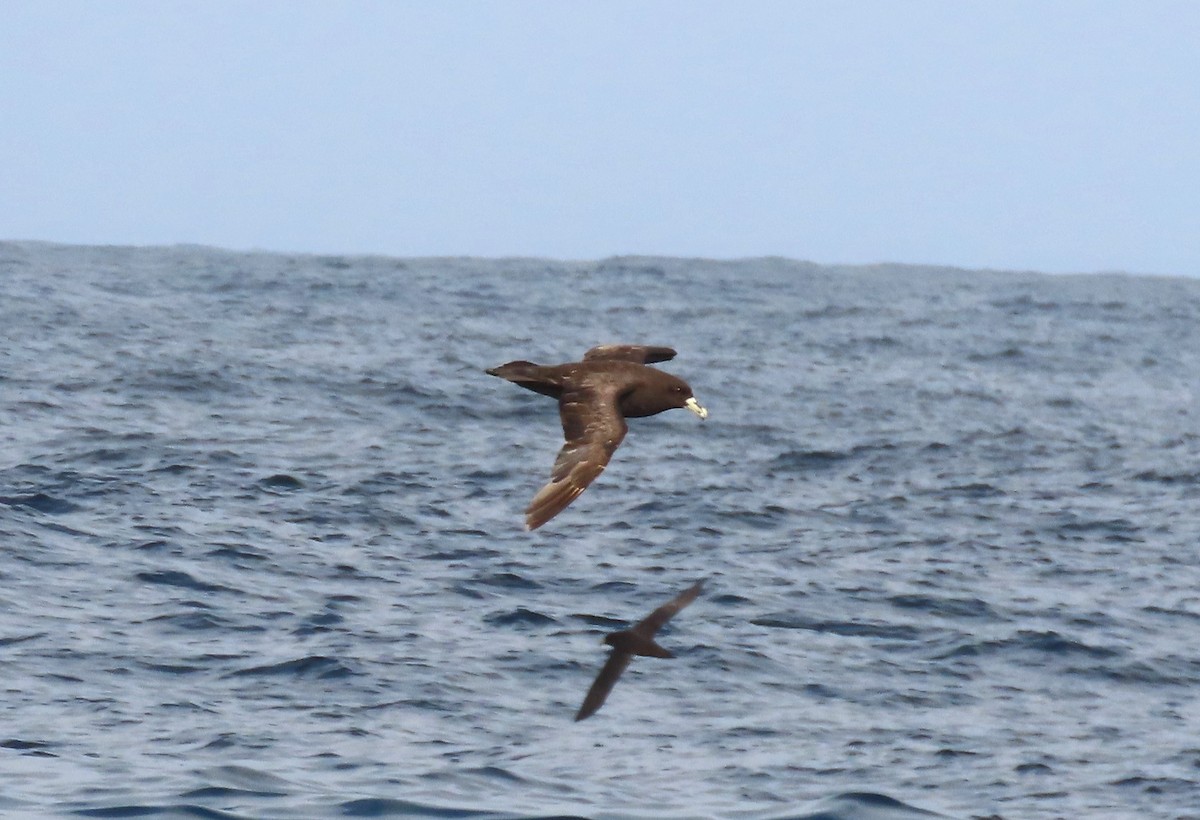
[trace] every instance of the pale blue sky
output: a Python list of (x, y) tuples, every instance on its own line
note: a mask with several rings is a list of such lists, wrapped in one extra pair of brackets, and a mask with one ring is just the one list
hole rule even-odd
[(202, 243), (234, 248), (401, 255), (530, 255), (585, 259), (632, 253), (725, 257), (779, 255), (827, 263), (906, 262), (1067, 272), (1105, 270), (1200, 275), (1200, 2), (1007, 0), (938, 2), (623, 2), (396, 2), (273, 0), (87, 0), (2, 0), (0, 15), (0, 238), (112, 244)]

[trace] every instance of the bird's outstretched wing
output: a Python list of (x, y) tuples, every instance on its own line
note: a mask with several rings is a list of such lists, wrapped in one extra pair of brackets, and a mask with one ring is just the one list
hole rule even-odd
[(604, 469), (626, 434), (627, 425), (617, 406), (616, 386), (608, 385), (594, 386), (585, 384), (564, 391), (559, 402), (565, 441), (552, 468), (551, 480), (539, 490), (526, 509), (526, 527), (530, 530), (536, 529), (551, 519), (577, 498)]
[(580, 721), (594, 714), (604, 703), (620, 676), (628, 666), (632, 657), (631, 653), (617, 649), (613, 649), (603, 667), (592, 684), (580, 708), (575, 717), (575, 721)]
[(636, 345), (606, 344), (594, 347), (586, 352), (583, 357), (583, 361), (610, 360), (629, 361), (644, 364), (666, 361), (674, 358), (677, 354), (675, 350), (669, 347)]
[(648, 639), (653, 637), (663, 625), (681, 610), (695, 600), (702, 590), (704, 581), (702, 580), (696, 582), (693, 586), (682, 592), (670, 601), (656, 609), (643, 620), (633, 627), (631, 631), (640, 636)]

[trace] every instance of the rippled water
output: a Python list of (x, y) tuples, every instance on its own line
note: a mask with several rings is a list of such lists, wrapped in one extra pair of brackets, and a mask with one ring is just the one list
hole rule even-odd
[[(286, 256), (185, 248), (136, 250), (0, 243), (0, 671), (0, 811), (7, 815), (309, 817), (313, 816), (911, 818), (925, 810), (961, 818), (1200, 818), (1200, 434), (1197, 428), (1200, 281), (1116, 276), (1061, 277), (896, 267), (834, 269), (774, 259), (733, 262), (628, 258), (599, 262)], [(482, 372), (511, 358), (561, 362), (608, 341), (671, 344), (681, 355), (662, 367), (687, 379), (711, 412), (707, 423), (681, 411), (636, 421), (608, 471), (576, 503), (535, 534), (522, 531), (522, 509), (547, 476), (561, 437), (554, 403)], [(707, 592), (659, 634), (677, 659), (638, 658), (598, 715), (577, 725), (571, 718), (606, 654), (599, 640), (703, 576)]]

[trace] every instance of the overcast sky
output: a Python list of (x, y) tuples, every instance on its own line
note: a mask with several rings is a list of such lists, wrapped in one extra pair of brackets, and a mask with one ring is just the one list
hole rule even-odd
[(719, 257), (779, 255), (827, 263), (908, 262), (1057, 272), (1111, 270), (1200, 275), (1200, 1), (1088, 0), (689, 2), (548, 0), (541, 2), (225, 0), (3, 0), (0, 4), (0, 238), (112, 244), (202, 243), (234, 248), (400, 255), (529, 255), (587, 259), (629, 253)]

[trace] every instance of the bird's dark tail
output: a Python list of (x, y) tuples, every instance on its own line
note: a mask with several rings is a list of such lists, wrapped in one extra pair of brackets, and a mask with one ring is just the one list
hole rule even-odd
[(519, 360), (506, 363), (497, 367), (487, 369), (486, 373), (518, 383), (525, 381), (536, 379), (536, 372), (540, 366), (527, 361)]
[(554, 368), (547, 367), (522, 360), (507, 363), (494, 368), (487, 369), (485, 373), (502, 378), (535, 392), (555, 398), (559, 397), (562, 392), (561, 377), (556, 374)]
[(633, 650), (636, 655), (661, 658), (674, 658), (675, 656), (672, 652), (662, 647), (652, 640), (640, 640), (634, 645)]

